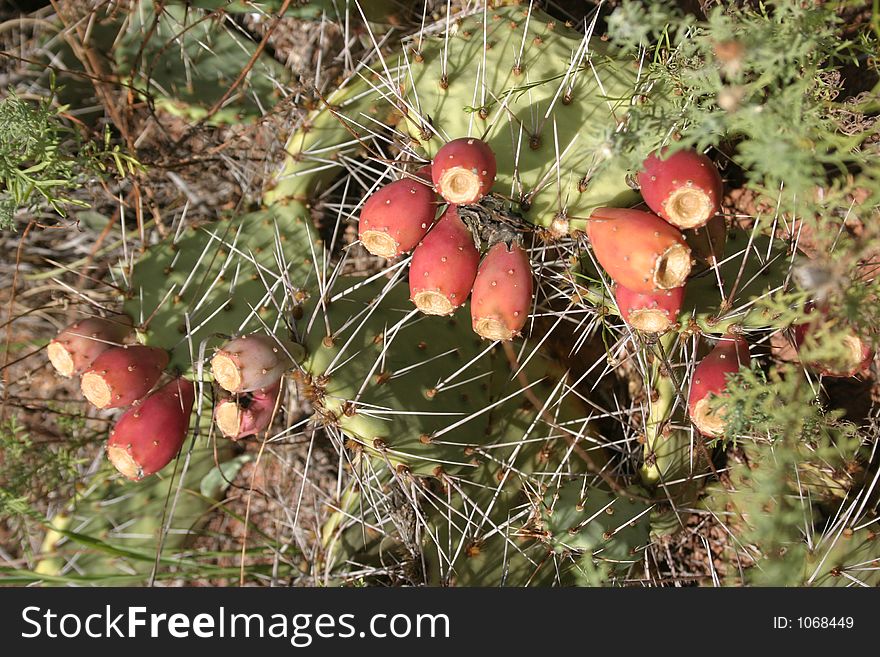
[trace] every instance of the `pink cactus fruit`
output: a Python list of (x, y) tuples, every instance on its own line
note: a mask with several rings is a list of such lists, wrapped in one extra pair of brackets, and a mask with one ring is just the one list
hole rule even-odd
[(179, 377), (166, 384), (122, 415), (111, 432), (107, 445), (108, 457), (118, 471), (128, 478), (136, 481), (157, 472), (166, 466), (179, 452), (187, 435), (195, 396), (194, 383)]
[(615, 298), (622, 317), (632, 328), (647, 333), (665, 333), (676, 325), (681, 309), (684, 298), (685, 288), (681, 287), (649, 293), (635, 292), (618, 283), (615, 292)]
[(231, 340), (218, 350), (211, 361), (212, 374), (216, 382), (225, 390), (232, 393), (252, 392), (271, 387), (293, 364), (291, 356), (295, 353), (293, 345), (288, 342), (263, 333), (255, 333)]
[(628, 288), (634, 292), (649, 293), (683, 286), (691, 270), (691, 259), (690, 250), (680, 231), (653, 214), (637, 210), (605, 207), (593, 212), (587, 225), (587, 231), (596, 259), (615, 282)]
[(412, 250), (426, 234), (434, 220), (437, 207), (434, 193), (430, 187), (416, 180), (405, 178), (390, 183), (380, 188), (369, 197), (361, 210), (358, 229), (359, 238), (369, 252), (380, 257), (392, 258)]
[(474, 243), (472, 234), (459, 216), (456, 206), (452, 204), (414, 251), (409, 276), (411, 299), (418, 309), (427, 314), (436, 315), (450, 315), (465, 302), (473, 285), (479, 263), (479, 252)]
[(111, 347), (100, 354), (81, 378), (81, 390), (86, 399), (97, 408), (101, 409), (126, 407), (145, 396), (158, 381), (169, 360), (168, 354), (164, 349), (139, 345)]
[(713, 162), (705, 155), (692, 149), (680, 150), (662, 160), (665, 150), (659, 156), (653, 152), (643, 163), (638, 178), (642, 196), (652, 211), (673, 225), (681, 229), (695, 228), (704, 225), (719, 212), (723, 193), (723, 184), (719, 173)]
[(533, 292), (533, 275), (527, 252), (518, 244), (508, 245), (500, 241), (490, 248), (479, 267), (471, 293), (471, 310), (473, 330), (482, 337), (492, 340), (508, 341), (519, 335), (528, 318)]
[(81, 373), (90, 367), (92, 363), (101, 353), (114, 346), (119, 346), (132, 332), (132, 319), (126, 315), (117, 315), (107, 318), (93, 317), (77, 321), (64, 329), (49, 344), (47, 348), (49, 360), (57, 372), (64, 377), (70, 377)]
[[(854, 330), (850, 329), (842, 336), (841, 340), (845, 355), (842, 361), (830, 361), (811, 362), (810, 366), (824, 376), (845, 378), (855, 376), (868, 368), (874, 359), (874, 351), (869, 341), (863, 339)], [(814, 304), (808, 304), (807, 311), (811, 319), (805, 323), (795, 326), (795, 344), (800, 349), (810, 334), (818, 330), (822, 324), (826, 321), (827, 313), (816, 309)]]
[(748, 343), (741, 337), (725, 335), (714, 348), (696, 367), (693, 373), (688, 401), (688, 411), (691, 420), (702, 435), (713, 437), (722, 435), (725, 430), (725, 410), (723, 406), (713, 411), (711, 401), (713, 397), (726, 396), (727, 380), (729, 375), (737, 373), (741, 367), (748, 367), (750, 360)]
[(262, 391), (258, 391), (251, 394), (225, 399), (216, 405), (214, 415), (215, 422), (223, 435), (233, 440), (238, 440), (244, 437), (265, 431), (270, 425), (281, 390), (281, 380)]
[(440, 148), (436, 154), (432, 163), (432, 176), (436, 191), (449, 203), (461, 205), (476, 203), (490, 191), (495, 179), (497, 170), (495, 154), (487, 143), (475, 138), (460, 138), (451, 141)]

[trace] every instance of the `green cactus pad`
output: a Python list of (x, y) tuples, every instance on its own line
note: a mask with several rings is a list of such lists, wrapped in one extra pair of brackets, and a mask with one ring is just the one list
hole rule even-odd
[(607, 138), (618, 128), (637, 92), (637, 63), (615, 59), (606, 45), (595, 36), (585, 45), (583, 35), (569, 29), (542, 12), (521, 7), (505, 7), (478, 13), (450, 24), (450, 35), (427, 36), (409, 46), (419, 51), (407, 53), (408, 67), (402, 57), (385, 61), (400, 67), (399, 77), (405, 93), (409, 134), (430, 158), (447, 140), (467, 136), (485, 139), (494, 150), (499, 167), (494, 190), (516, 201), (527, 198), (529, 209), (524, 216), (536, 225), (550, 227), (563, 210), (569, 222), (562, 230), (581, 228), (594, 208), (607, 205), (631, 205), (638, 197), (625, 183), (626, 170), (612, 162)]
[[(315, 298), (300, 323), (303, 341), (309, 355), (303, 366), (312, 380), (327, 378), (321, 385), (321, 413), (366, 449), (421, 474), (431, 474), (438, 468), (447, 473), (473, 470), (472, 447), (493, 444), (509, 432), (524, 436), (534, 415), (517, 381), (511, 381), (511, 368), (500, 347), (493, 347), (472, 332), (466, 306), (447, 319), (416, 314), (403, 284), (384, 289), (388, 282), (382, 279), (345, 292), (358, 284), (357, 279), (341, 279), (335, 288), (342, 296), (329, 304), (326, 313)], [(535, 383), (537, 396), (551, 384)], [(540, 355), (531, 371), (542, 370)], [(329, 324), (331, 340), (326, 336)]]
[(549, 491), (544, 500), (542, 518), (547, 541), (555, 551), (582, 553), (586, 556), (573, 571), (588, 584), (597, 585), (613, 576), (622, 574), (641, 559), (640, 550), (649, 543), (650, 521), (650, 505), (624, 494), (618, 495), (599, 488), (587, 488), (584, 492), (580, 482), (571, 482), (556, 490)]
[[(344, 22), (346, 17), (345, 11), (347, 6), (350, 19), (360, 18), (360, 14), (354, 4), (356, 3), (337, 0), (293, 0), (287, 10), (284, 17), (305, 20), (321, 20), (323, 16), (332, 21)], [(186, 4), (200, 9), (219, 10), (230, 13), (255, 13), (276, 14), (283, 5), (283, 0), (173, 0), (173, 4)], [(412, 11), (412, 4), (399, 0), (365, 0), (359, 3), (366, 19), (370, 22), (382, 24), (399, 22)]]
[[(142, 1), (127, 17), (123, 33), (118, 34), (120, 26), (115, 24), (101, 26), (95, 38), (114, 56), (118, 74), (131, 76), (133, 85), (155, 99), (157, 106), (190, 119), (202, 119), (234, 82), (254, 53), (257, 45), (242, 34), (227, 28), (226, 21), (182, 6), (166, 6), (157, 21), (153, 2)], [(260, 116), (282, 99), (279, 89), (289, 78), (289, 72), (280, 64), (264, 53), (256, 61), (243, 82), (219, 110), (211, 118), (212, 123), (231, 123)]]
[(218, 221), (204, 226), (186, 228), (173, 244), (164, 242), (151, 246), (135, 265), (131, 278), (131, 294), (123, 307), (140, 328), (143, 341), (148, 345), (162, 347), (172, 353), (169, 367), (192, 373), (192, 363), (211, 356), (212, 348), (223, 342), (225, 336), (267, 329), (282, 336), (286, 331), (283, 319), (290, 315), (297, 293), (317, 284), (315, 258), (321, 258), (322, 247), (311, 224), (308, 210), (302, 203), (292, 202), (242, 216)]
[[(212, 568), (203, 564), (191, 564), (180, 552), (190, 543), (216, 501), (200, 492), (201, 482), (214, 469), (217, 457), (222, 462), (233, 453), (231, 445), (223, 443), (216, 452), (212, 447), (193, 448), (184, 474), (185, 454), (158, 473), (135, 485), (119, 476), (109, 464), (93, 481), (90, 488), (78, 499), (72, 512), (55, 518), (44, 545), (44, 556), (36, 570), (36, 575), (44, 577), (46, 583), (95, 582), (112, 585), (144, 585), (159, 558), (158, 578), (174, 573), (175, 578), (185, 577), (187, 569), (192, 565), (199, 578)], [(160, 536), (163, 550), (158, 554)]]
[(525, 216), (531, 223), (563, 232), (584, 227), (586, 218), (596, 206), (633, 204), (639, 197), (626, 185), (626, 171), (608, 150), (608, 138), (623, 120), (638, 88), (636, 63), (617, 60), (597, 37), (589, 40), (589, 48), (583, 49), (583, 36), (559, 24), (539, 10), (533, 10), (527, 21), (524, 7), (502, 7), (488, 12), (485, 27), (482, 12), (450, 23), (450, 36), (429, 34), (406, 45), (405, 51), (383, 57), (385, 63), (340, 84), (340, 88), (326, 100), (330, 106), (317, 109), (290, 138), (287, 147), (289, 156), (270, 198), (299, 197), (303, 194), (295, 177), (319, 167), (337, 171), (348, 153), (362, 151), (374, 136), (396, 127), (395, 139), (412, 142), (415, 152), (429, 159), (448, 140), (465, 136), (484, 137), (493, 148), (499, 166), (494, 191), (509, 197), (515, 210), (528, 207)]

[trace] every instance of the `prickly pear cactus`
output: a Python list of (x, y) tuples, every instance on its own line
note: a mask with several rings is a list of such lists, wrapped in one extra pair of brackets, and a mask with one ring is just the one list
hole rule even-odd
[[(286, 17), (355, 22), (356, 39), (371, 46), (361, 61), (333, 67), (333, 82), (295, 97), (300, 114), (284, 136), (284, 159), (256, 209), (190, 225), (182, 221), (168, 238), (150, 243), (115, 277), (127, 283), (123, 309), (133, 320), (139, 342), (168, 352), (168, 371), (196, 382), (200, 422), (189, 447), (159, 475), (138, 484), (102, 480), (71, 514), (42, 569), (48, 576), (113, 577), (123, 568), (136, 580), (157, 562), (160, 573), (187, 543), (168, 528), (196, 527), (213, 495), (192, 492), (212, 464), (205, 443), (212, 400), (243, 408), (261, 394), (264, 447), (280, 390), (296, 395), (300, 417), (285, 416), (281, 435), (308, 432), (309, 448), (333, 453), (340, 467), (316, 543), (312, 583), (387, 582), (423, 585), (626, 585), (648, 576), (651, 544), (678, 532), (694, 515), (721, 518), (745, 540), (738, 554), (755, 566), (741, 579), (747, 583), (843, 584), (875, 582), (877, 547), (867, 498), (851, 518), (838, 515), (871, 456), (850, 434), (785, 436), (764, 445), (738, 433), (762, 413), (736, 394), (746, 377), (760, 377), (772, 339), (784, 337), (809, 295), (793, 290), (797, 239), (781, 240), (778, 224), (720, 216), (722, 177), (705, 154), (681, 149), (675, 161), (703, 168), (690, 176), (648, 153), (686, 136), (691, 124), (675, 117), (637, 137), (652, 171), (632, 169), (633, 155), (620, 148), (652, 113), (672, 116), (683, 81), (648, 75), (646, 62), (596, 35), (596, 21), (579, 32), (526, 3), (449, 15), (397, 39), (407, 8), (396, 2), (362, 3), (296, 2)], [(96, 27), (96, 39), (111, 39), (117, 72), (160, 109), (194, 121), (228, 122), (258, 116), (280, 101), (290, 73), (241, 36), (235, 12), (256, 12), (272, 18), (282, 3), (200, 0), (155, 8), (145, 1), (124, 25), (108, 19)], [(336, 240), (372, 197), (360, 221), (382, 230), (382, 207), (410, 194), (424, 200), (406, 247), (386, 249), (363, 276), (350, 276), (344, 265), (359, 244), (338, 247)], [(223, 393), (210, 364), (226, 341), (253, 333), (290, 346), (290, 360), (263, 367), (267, 380)], [(690, 396), (701, 389), (697, 368), (720, 343), (746, 340), (742, 359), (719, 368), (708, 409), (722, 429), (708, 435), (694, 417)], [(472, 168), (480, 192), (444, 203), (437, 173), (478, 140), (482, 166)], [(661, 324), (638, 327), (620, 301), (641, 294), (671, 293), (654, 306), (667, 314)], [(127, 543), (127, 525), (113, 516), (96, 523), (96, 507), (115, 494), (122, 515), (148, 510), (131, 521), (139, 542)], [(775, 389), (791, 384), (805, 400), (812, 381), (792, 368), (774, 378)], [(419, 167), (432, 160), (434, 189), (399, 184), (395, 192), (369, 196), (391, 180), (427, 184)], [(448, 296), (440, 310), (416, 302), (421, 283)], [(794, 520), (808, 510), (832, 530), (799, 529)], [(96, 558), (64, 553), (64, 542), (101, 547)], [(504, 318), (503, 331), (478, 331), (483, 315)], [(641, 228), (618, 231), (622, 215), (642, 216)], [(322, 243), (313, 215), (324, 233), (334, 211), (333, 241)], [(636, 180), (655, 216), (637, 207)], [(786, 526), (766, 542), (769, 523), (779, 517)], [(694, 206), (692, 191), (702, 184), (712, 191)], [(432, 276), (452, 278), (456, 289), (449, 294)], [(148, 555), (159, 529), (165, 547)], [(450, 266), (452, 256), (464, 253), (467, 267)], [(455, 241), (445, 231), (449, 216), (455, 216)], [(680, 199), (674, 212), (665, 206), (668, 194)], [(184, 483), (172, 474), (190, 463)], [(170, 521), (157, 527), (172, 498)], [(217, 461), (233, 456), (225, 441)]]

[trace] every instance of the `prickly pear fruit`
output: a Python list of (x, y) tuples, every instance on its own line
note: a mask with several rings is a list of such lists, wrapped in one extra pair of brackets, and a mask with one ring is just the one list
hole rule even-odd
[(451, 205), (428, 234), (416, 248), (413, 254), (409, 276), (411, 299), (418, 309), (427, 314), (438, 315), (450, 315), (466, 301), (474, 282), (479, 262), (479, 254), (470, 231), (460, 218), (456, 206)]
[(123, 314), (107, 318), (93, 317), (78, 321), (65, 328), (48, 344), (47, 351), (50, 362), (60, 375), (68, 377), (81, 373), (90, 367), (92, 363), (101, 353), (114, 346), (119, 346), (132, 331), (132, 319)]
[(233, 393), (243, 393), (267, 389), (275, 384), (285, 372), (293, 366), (293, 359), (298, 357), (301, 348), (291, 343), (263, 333), (255, 333), (231, 340), (218, 350), (211, 362), (212, 373), (215, 380), (224, 390)]
[(710, 399), (714, 396), (724, 396), (727, 385), (727, 376), (738, 372), (741, 366), (748, 366), (750, 360), (748, 343), (741, 337), (726, 335), (695, 368), (692, 379), (688, 401), (688, 410), (691, 421), (704, 436), (718, 436), (723, 434), (725, 429), (724, 408), (712, 411)]
[(89, 369), (83, 373), (81, 380), (81, 390), (86, 399), (99, 409), (125, 407), (144, 397), (158, 381), (169, 360), (168, 352), (160, 348), (137, 345), (113, 347), (105, 351), (96, 358)]
[(435, 194), (430, 187), (413, 179), (402, 179), (390, 183), (374, 192), (366, 201), (361, 212), (359, 222), (359, 238), (369, 252), (380, 257), (392, 258), (409, 251), (415, 247), (428, 231), (435, 218), (436, 210)]
[(107, 445), (108, 457), (118, 471), (128, 478), (137, 481), (162, 469), (178, 454), (186, 437), (195, 396), (194, 383), (182, 378), (177, 378), (166, 384), (122, 415), (111, 432)]
[(234, 440), (265, 431), (270, 425), (279, 395), (281, 386), (280, 379), (276, 384), (264, 390), (240, 397), (225, 399), (216, 405), (214, 415), (215, 422), (223, 435)]
[(459, 205), (476, 203), (490, 191), (496, 176), (496, 161), (494, 153), (488, 144), (476, 138), (460, 138), (451, 141), (440, 148), (436, 154), (432, 163), (432, 176), (436, 191), (448, 202)]
[(728, 234), (725, 218), (720, 214), (707, 221), (707, 225), (682, 231), (684, 237), (691, 250), (692, 259), (696, 267), (695, 271), (700, 271), (710, 268), (716, 263), (723, 260), (724, 250)]
[(652, 211), (673, 225), (682, 229), (693, 228), (705, 225), (720, 209), (723, 190), (722, 180), (713, 162), (703, 154), (691, 149), (678, 151), (663, 160), (664, 152), (659, 156), (653, 152), (644, 162), (637, 178), (643, 198)]
[(473, 329), (478, 335), (491, 340), (510, 340), (521, 332), (528, 317), (533, 291), (533, 282), (532, 271), (527, 252), (518, 244), (507, 245), (503, 242), (499, 242), (490, 248), (479, 267), (471, 294), (471, 312)]
[(635, 329), (647, 333), (664, 333), (669, 330), (675, 325), (683, 303), (685, 287), (681, 287), (650, 293), (635, 292), (618, 283), (615, 292), (615, 298), (622, 317), (627, 323)]
[[(863, 339), (851, 329), (841, 340), (845, 353), (843, 360), (811, 362), (810, 366), (825, 376), (834, 377), (852, 377), (864, 370), (870, 365), (874, 357), (874, 352), (869, 342)], [(796, 346), (800, 349), (811, 332), (817, 331), (827, 314), (822, 311), (816, 311), (814, 304), (809, 304), (806, 311), (812, 316), (811, 321), (795, 326), (795, 338)]]
[(637, 210), (605, 207), (593, 211), (587, 226), (587, 230), (595, 257), (613, 280), (635, 292), (649, 293), (683, 286), (690, 272), (691, 266), (690, 250), (680, 231), (653, 214)]

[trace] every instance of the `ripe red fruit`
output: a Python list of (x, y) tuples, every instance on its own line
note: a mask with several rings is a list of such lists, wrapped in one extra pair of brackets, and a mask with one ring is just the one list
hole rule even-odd
[(615, 298), (622, 317), (630, 326), (637, 330), (648, 333), (664, 333), (672, 328), (676, 323), (679, 316), (684, 298), (685, 288), (681, 287), (650, 293), (635, 292), (618, 283), (615, 292)]
[(496, 161), (494, 153), (487, 143), (475, 138), (459, 138), (449, 142), (438, 150), (432, 163), (432, 176), (436, 191), (448, 202), (461, 205), (476, 203), (490, 191), (496, 176)]
[(81, 390), (86, 399), (99, 409), (125, 407), (144, 397), (158, 381), (169, 360), (168, 354), (164, 349), (139, 345), (111, 347), (98, 356), (81, 378)]
[(111, 432), (107, 445), (108, 457), (118, 471), (128, 478), (137, 481), (162, 469), (179, 453), (188, 432), (190, 417), (194, 403), (195, 393), (193, 382), (178, 377), (165, 385), (122, 415)]
[(231, 398), (221, 401), (215, 408), (214, 416), (215, 422), (223, 435), (231, 439), (235, 440), (264, 431), (269, 427), (279, 396), (281, 384), (280, 379), (275, 385), (268, 388), (237, 399)]
[(531, 304), (533, 289), (532, 271), (527, 252), (519, 244), (513, 244), (509, 247), (501, 241), (490, 248), (479, 267), (471, 294), (471, 305), (472, 325), (475, 332), (481, 336), (491, 340), (509, 340), (519, 334), (526, 322)]
[(587, 231), (596, 259), (614, 281), (636, 292), (649, 293), (683, 286), (691, 269), (690, 250), (680, 231), (653, 214), (637, 210), (616, 208), (599, 208), (593, 212), (587, 225)]
[(60, 332), (57, 337), (50, 342), (47, 348), (49, 360), (58, 373), (66, 377), (85, 371), (100, 354), (114, 346), (119, 346), (132, 331), (132, 320), (126, 315), (118, 315), (109, 318), (93, 317), (77, 321)]
[[(834, 362), (830, 361), (811, 362), (810, 366), (823, 375), (831, 377), (852, 377), (866, 369), (874, 359), (874, 352), (869, 342), (863, 339), (851, 329), (841, 340), (845, 353), (843, 361)], [(799, 349), (807, 339), (810, 333), (816, 331), (826, 320), (827, 314), (823, 311), (817, 311), (811, 303), (807, 308), (807, 312), (812, 316), (809, 322), (795, 326), (795, 339), (796, 345)]]
[(413, 179), (402, 179), (390, 183), (379, 189), (368, 198), (361, 211), (359, 222), (359, 238), (369, 252), (375, 255), (387, 258), (392, 258), (412, 250), (426, 234), (434, 220), (436, 209), (435, 195), (430, 187)]
[(654, 212), (670, 223), (682, 229), (698, 227), (704, 225), (719, 212), (723, 191), (722, 180), (713, 162), (703, 154), (691, 149), (678, 151), (665, 159), (661, 159), (665, 149), (659, 158), (654, 152), (644, 161), (638, 179), (643, 199)]
[(418, 309), (427, 314), (438, 315), (450, 315), (466, 301), (474, 282), (479, 262), (479, 252), (475, 246), (472, 233), (460, 218), (456, 207), (452, 204), (414, 251), (409, 276), (411, 299)]
[(692, 422), (704, 436), (718, 436), (723, 434), (725, 429), (724, 408), (713, 411), (710, 403), (713, 396), (726, 396), (727, 377), (738, 372), (741, 366), (748, 367), (750, 359), (748, 343), (742, 338), (726, 335), (696, 367), (693, 374), (688, 401), (688, 411)]
[(215, 380), (222, 388), (232, 393), (243, 393), (267, 389), (275, 384), (285, 372), (293, 366), (292, 355), (296, 353), (294, 345), (264, 333), (256, 333), (231, 340), (218, 350), (211, 362), (212, 373)]

